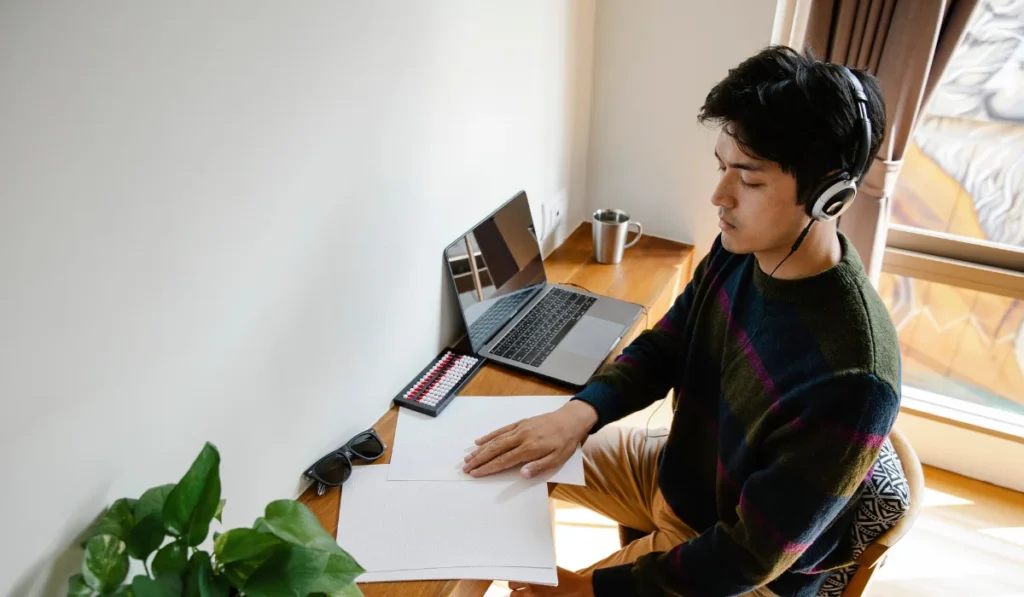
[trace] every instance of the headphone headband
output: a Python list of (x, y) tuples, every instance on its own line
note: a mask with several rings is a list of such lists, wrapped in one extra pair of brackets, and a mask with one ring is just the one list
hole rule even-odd
[(861, 82), (846, 66), (836, 64), (849, 82), (852, 96), (855, 103), (857, 125), (860, 131), (860, 137), (854, 162), (849, 170), (829, 176), (816, 188), (811, 200), (807, 205), (808, 213), (813, 220), (828, 221), (836, 219), (851, 205), (856, 195), (857, 184), (862, 180), (869, 166), (869, 155), (871, 144), (872, 131), (868, 113), (868, 98)]
[(869, 166), (868, 161), (872, 134), (871, 123), (868, 117), (868, 101), (866, 93), (860, 81), (848, 67), (839, 64), (840, 69), (849, 81), (851, 85), (852, 94), (856, 105), (858, 123), (861, 130), (861, 139), (859, 143), (856, 159), (850, 172), (851, 178), (857, 182), (861, 181)]

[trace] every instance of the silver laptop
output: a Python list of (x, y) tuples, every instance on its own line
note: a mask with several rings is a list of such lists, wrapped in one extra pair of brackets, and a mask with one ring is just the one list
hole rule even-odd
[(548, 282), (526, 194), (521, 192), (445, 249), (448, 272), (456, 292), (473, 352), (504, 365), (574, 386), (582, 386), (605, 360), (643, 310), (639, 305)]

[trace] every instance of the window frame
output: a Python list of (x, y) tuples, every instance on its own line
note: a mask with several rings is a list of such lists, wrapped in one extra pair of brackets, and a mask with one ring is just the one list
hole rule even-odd
[[(1018, 299), (1024, 301), (1024, 251), (1011, 246), (898, 224), (888, 224), (882, 270), (887, 273)], [(994, 408), (967, 403), (921, 388), (903, 385), (901, 410), (911, 415), (1009, 441), (1024, 447), (1024, 421), (1018, 416)]]
[(977, 240), (890, 223), (883, 260), (882, 270), (888, 273), (1024, 300), (1024, 250), (986, 241)]

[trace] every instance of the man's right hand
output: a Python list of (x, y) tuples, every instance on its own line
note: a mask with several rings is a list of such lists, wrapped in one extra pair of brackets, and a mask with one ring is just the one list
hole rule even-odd
[(597, 412), (590, 404), (574, 399), (554, 412), (525, 419), (497, 430), (475, 441), (478, 448), (465, 458), (464, 471), (475, 477), (481, 477), (522, 465), (521, 474), (524, 478), (532, 478), (551, 470), (556, 470), (568, 460), (598, 420)]

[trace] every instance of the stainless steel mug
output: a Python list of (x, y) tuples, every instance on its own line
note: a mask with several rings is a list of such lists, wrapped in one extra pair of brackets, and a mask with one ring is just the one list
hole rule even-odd
[[(594, 255), (596, 261), (605, 264), (616, 264), (621, 262), (624, 250), (636, 244), (642, 235), (643, 229), (639, 222), (631, 221), (629, 214), (621, 210), (613, 209), (603, 209), (594, 212), (592, 220), (592, 228)], [(632, 241), (625, 243), (630, 225), (636, 227), (636, 235)]]

